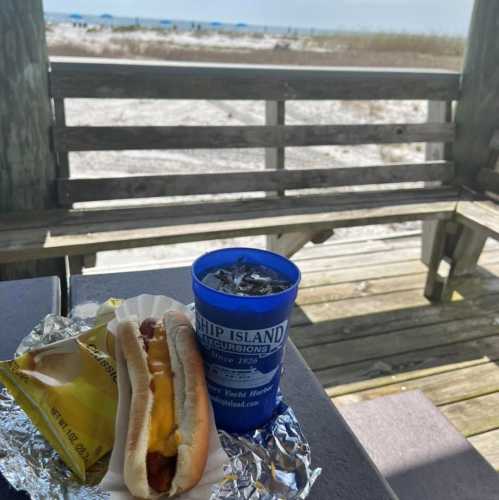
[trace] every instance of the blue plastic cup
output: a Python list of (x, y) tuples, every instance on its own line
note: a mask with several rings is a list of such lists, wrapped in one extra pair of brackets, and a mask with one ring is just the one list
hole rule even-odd
[[(271, 417), (275, 408), (284, 348), (288, 333), (289, 319), (296, 296), (300, 278), (300, 271), (291, 261), (282, 256), (268, 251), (248, 248), (229, 248), (206, 253), (194, 262), (192, 272), (196, 311), (196, 334), (204, 362), (209, 394), (213, 405), (217, 427), (233, 433), (243, 433), (259, 427)], [(214, 290), (201, 282), (204, 276), (213, 269), (230, 266), (242, 257), (246, 263), (263, 265), (273, 270), (292, 284), (285, 291), (264, 296), (237, 296)]]

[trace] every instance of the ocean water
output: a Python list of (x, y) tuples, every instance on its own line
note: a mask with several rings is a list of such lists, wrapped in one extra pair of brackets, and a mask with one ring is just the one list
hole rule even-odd
[(307, 35), (311, 36), (321, 34), (328, 34), (334, 31), (329, 30), (310, 28), (302, 28), (278, 26), (268, 26), (239, 23), (205, 22), (191, 21), (175, 19), (157, 19), (137, 17), (120, 17), (101, 15), (102, 16), (79, 14), (61, 13), (45, 12), (45, 18), (46, 22), (57, 23), (72, 23), (92, 25), (115, 26), (139, 26), (145, 28), (184, 31), (194, 31), (192, 30), (250, 33), (262, 33), (285, 34)]

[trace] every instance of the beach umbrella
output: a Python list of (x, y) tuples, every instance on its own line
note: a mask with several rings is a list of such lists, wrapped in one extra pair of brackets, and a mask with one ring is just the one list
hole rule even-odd
[(74, 13), (70, 15), (70, 19), (77, 20), (82, 20), (83, 18), (83, 16), (77, 13)]
[(102, 19), (110, 20), (113, 19), (113, 16), (109, 14), (103, 14), (99, 17)]
[(237, 22), (236, 27), (240, 28), (244, 28), (248, 27), (248, 24), (244, 23), (240, 22), (242, 23), (238, 23)]
[(167, 19), (163, 19), (165, 20), (161, 20), (160, 23), (162, 25), (168, 25), (172, 24), (172, 21)]
[(219, 27), (223, 25), (223, 23), (215, 21), (213, 22), (211, 22), (210, 25), (214, 27)]

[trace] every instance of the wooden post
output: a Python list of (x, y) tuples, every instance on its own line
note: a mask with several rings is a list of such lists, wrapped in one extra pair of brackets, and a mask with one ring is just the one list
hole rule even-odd
[[(427, 121), (431, 123), (452, 122), (452, 101), (428, 101), (428, 106)], [(423, 221), (422, 226), (422, 254), (421, 261), (429, 267), (431, 258), (433, 246), (437, 230), (438, 221)], [(442, 143), (426, 143), (425, 160), (428, 161), (449, 160), (451, 156), (451, 152), (448, 144)]]
[[(265, 121), (266, 125), (285, 125), (285, 101), (265, 101)], [(265, 169), (275, 169), (277, 170), (285, 168), (285, 148), (281, 147), (277, 148), (265, 148)], [(284, 235), (282, 234), (266, 235), (266, 246), (268, 249), (279, 253), (283, 253), (279, 249), (279, 244)], [(268, 196), (284, 196), (284, 190), (280, 191), (267, 193)]]
[[(476, 187), (479, 170), (487, 168), (493, 168), (498, 156), (488, 147), (495, 130), (499, 129), (499, 72), (496, 67), (499, 56), (499, 39), (497, 35), (499, 20), (499, 2), (491, 2), (487, 0), (475, 0), (468, 38), (468, 44), (464, 60), (461, 93), (456, 109), (456, 138), (452, 153), (455, 164), (457, 179), (461, 184)], [(475, 269), (482, 250), (487, 238), (481, 232), (460, 228), (455, 245), (451, 250), (451, 277), (472, 273)]]
[[(267, 248), (272, 251), (285, 255), (289, 257), (298, 251), (308, 242), (320, 243), (326, 240), (334, 233), (331, 229), (318, 232), (298, 232), (270, 235), (267, 236)], [(266, 101), (266, 125), (285, 125), (285, 101)], [(266, 148), (265, 153), (265, 169), (285, 169), (285, 148), (279, 147), (277, 148)], [(267, 193), (270, 195), (285, 196), (284, 190), (280, 190), (275, 193)]]
[[(452, 154), (456, 170), (456, 183), (473, 188), (478, 186), (478, 175), (481, 169), (493, 168), (497, 159), (497, 152), (493, 152), (490, 147), (490, 142), (495, 130), (499, 129), (499, 72), (496, 67), (499, 56), (499, 39), (497, 35), (497, 27), (499, 23), (499, 3), (486, 0), (475, 0), (464, 61), (461, 91), (461, 95), (456, 108), (456, 137), (453, 147)], [(454, 228), (454, 234), (449, 234), (449, 225), (444, 231), (441, 226), (433, 235), (433, 242), (425, 295), (432, 300), (438, 300), (449, 297), (453, 278), (460, 275), (473, 273), (487, 238), (483, 233), (459, 226)], [(438, 276), (437, 261), (445, 259), (450, 263), (450, 271), (446, 279)]]
[[(0, 213), (7, 213), (12, 211), (45, 209), (56, 205), (55, 181), (56, 169), (54, 158), (50, 148), (50, 129), (52, 118), (48, 87), (48, 60), (42, 0), (21, 1), (17, 0), (2, 0), (0, 13)], [(48, 260), (0, 266), (0, 279), (10, 279), (64, 273), (64, 259)]]
[[(285, 101), (265, 101), (265, 121), (266, 125), (285, 125)], [(285, 147), (279, 147), (275, 148), (265, 148), (265, 168), (279, 170), (285, 168)], [(279, 191), (276, 193), (280, 196), (284, 196), (284, 191)]]
[(456, 110), (456, 140), (454, 144), (453, 152), (458, 179), (462, 184), (474, 186), (478, 172), (482, 168), (490, 168), (495, 163), (496, 155), (491, 153), (489, 145), (494, 131), (499, 129), (499, 73), (498, 69), (499, 53), (499, 39), (498, 35), (499, 13), (499, 2), (487, 0), (475, 0), (464, 62), (461, 95)]

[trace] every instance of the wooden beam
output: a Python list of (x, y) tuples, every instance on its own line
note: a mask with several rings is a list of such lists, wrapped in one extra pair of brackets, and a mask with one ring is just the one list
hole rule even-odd
[(58, 151), (98, 151), (121, 150), (178, 149), (261, 148), (295, 146), (380, 144), (420, 142), (451, 142), (454, 138), (454, 124), (425, 123), (421, 124), (344, 125), (240, 126), (176, 126), (160, 127), (150, 126), (92, 127), (86, 126), (55, 128), (55, 140)]
[(318, 68), (248, 65), (153, 63), (142, 64), (77, 63), (57, 62), (51, 63), (51, 94), (55, 97), (92, 98), (217, 99), (260, 100), (281, 101), (296, 99), (335, 99), (348, 100), (397, 99), (450, 100), (458, 98), (459, 86), (459, 74), (455, 72), (412, 69)]
[(269, 191), (283, 195), (285, 190), (289, 190), (343, 186), (425, 181), (450, 181), (453, 176), (453, 165), (449, 162), (429, 162), (421, 164), (398, 164), (351, 168), (308, 169), (296, 170), (273, 170), (227, 173), (155, 175), (113, 178), (59, 179), (58, 183), (59, 199), (64, 205), (78, 202), (102, 200), (159, 197), (165, 196)]
[[(51, 150), (49, 132), (52, 122), (48, 83), (48, 61), (42, 0), (21, 1), (15, 0), (3, 0), (0, 9), (0, 149), (0, 213), (6, 215), (14, 211), (38, 211), (56, 206), (55, 182), (56, 166)], [(64, 263), (60, 259), (53, 261), (37, 262), (5, 266), (0, 266), (0, 279), (11, 279), (63, 273)]]
[(499, 56), (499, 39), (497, 35), (497, 28), (499, 21), (499, 2), (484, 0), (475, 0), (464, 63), (461, 92), (456, 111), (456, 139), (453, 150), (457, 174), (460, 182), (471, 186), (476, 185), (477, 175), (480, 169), (493, 167), (498, 151), (492, 152), (490, 148), (490, 141), (494, 132), (499, 129), (499, 72), (496, 67)]

